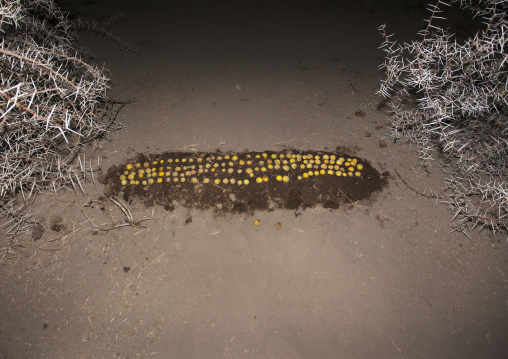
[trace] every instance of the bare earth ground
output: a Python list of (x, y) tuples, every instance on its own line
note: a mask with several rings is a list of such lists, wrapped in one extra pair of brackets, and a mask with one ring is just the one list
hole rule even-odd
[(123, 11), (125, 16), (110, 29), (142, 52), (140, 59), (95, 34), (84, 34), (82, 41), (112, 73), (111, 99), (138, 101), (120, 111), (119, 120), (128, 127), (100, 144), (92, 154), (105, 171), (140, 153), (285, 150), (322, 151), (344, 146), (367, 160), (380, 172), (391, 172), (387, 187), (371, 198), (336, 210), (309, 208), (296, 215), (292, 210), (256, 211), (245, 215), (193, 210), (178, 205), (171, 211), (159, 206), (147, 207), (135, 201), (127, 207), (139, 225), (104, 231), (96, 229), (125, 223), (119, 207), (107, 201), (84, 207), (91, 199), (98, 200), (105, 189), (97, 180), (85, 188), (85, 194), (68, 191), (38, 197), (34, 212), (45, 228), (42, 238), (28, 244), (21, 256), (0, 264), (0, 358), (503, 358), (508, 354), (508, 249), (505, 236), (474, 231), (469, 238), (450, 229), (452, 214), (446, 206), (418, 195), (401, 181), (422, 192), (432, 190), (441, 195), (444, 174), (436, 160), (431, 167), (422, 167), (414, 149), (406, 144), (388, 142), (386, 148), (378, 145), (391, 122), (375, 92), (382, 76), (377, 67), (383, 60), (376, 28), (383, 23), (407, 40), (423, 26), (423, 1), (342, 1), (341, 3), (280, 1), (183, 2), (178, 8), (161, 1), (90, 1), (66, 0), (62, 6), (87, 19), (101, 20)]

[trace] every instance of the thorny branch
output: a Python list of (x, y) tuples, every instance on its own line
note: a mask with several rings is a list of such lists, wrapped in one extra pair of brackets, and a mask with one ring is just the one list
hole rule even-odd
[[(508, 31), (508, 0), (451, 0), (447, 3), (440, 0), (429, 6), (430, 16), (427, 20), (427, 27), (419, 33), (421, 39), (408, 43), (400, 44), (386, 33), (386, 26), (382, 25), (379, 29), (385, 40), (381, 47), (385, 53), (385, 62), (380, 66), (386, 74), (378, 92), (388, 99), (393, 119), (390, 137), (397, 140), (406, 140), (417, 144), (421, 160), (426, 163), (433, 159), (433, 152), (439, 151), (445, 155), (445, 166), (452, 168), (444, 187), (448, 192), (446, 202), (454, 212), (457, 228), (462, 231), (467, 227), (485, 227), (495, 231), (508, 229), (508, 185), (506, 181), (508, 161), (508, 55), (507, 51)], [(437, 23), (445, 20), (442, 10), (456, 4), (463, 10), (471, 10), (475, 17), (483, 21), (483, 26), (475, 35), (461, 42)]]
[(30, 198), (40, 190), (49, 189), (55, 191), (64, 186), (71, 186), (82, 191), (82, 182), (89, 173), (93, 176), (94, 167), (90, 160), (78, 154), (83, 144), (97, 139), (112, 131), (112, 121), (116, 116), (118, 104), (108, 100), (106, 93), (109, 87), (109, 80), (103, 70), (81, 58), (75, 47), (78, 26), (70, 21), (52, 0), (1, 0), (0, 5), (0, 225), (0, 231), (9, 241), (7, 247), (0, 249), (8, 253), (18, 233), (30, 232), (30, 208), (16, 205), (19, 196), (25, 204), (30, 203)]

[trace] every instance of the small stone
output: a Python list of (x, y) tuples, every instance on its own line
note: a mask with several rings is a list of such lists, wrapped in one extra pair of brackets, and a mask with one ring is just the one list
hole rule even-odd
[(373, 135), (368, 131), (366, 131), (364, 135), (364, 137), (370, 137)]
[(380, 148), (386, 148), (387, 146), (387, 142), (383, 140), (379, 140), (378, 144)]

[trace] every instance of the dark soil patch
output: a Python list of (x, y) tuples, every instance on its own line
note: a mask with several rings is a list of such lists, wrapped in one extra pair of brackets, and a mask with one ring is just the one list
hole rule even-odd
[(136, 198), (148, 206), (161, 205), (169, 210), (173, 209), (176, 203), (190, 208), (207, 209), (237, 213), (243, 213), (257, 210), (288, 209), (295, 210), (318, 206), (325, 208), (336, 209), (344, 204), (366, 199), (373, 193), (381, 190), (386, 182), (386, 177), (382, 176), (366, 160), (334, 152), (305, 152), (293, 151), (275, 152), (222, 153), (197, 153), (167, 152), (160, 155), (150, 155), (140, 154), (126, 164), (111, 167), (108, 171), (105, 180), (107, 196), (122, 196), (127, 203)]

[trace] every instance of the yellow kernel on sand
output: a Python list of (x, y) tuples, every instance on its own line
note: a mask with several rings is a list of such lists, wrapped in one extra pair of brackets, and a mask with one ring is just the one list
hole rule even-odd
[(125, 175), (121, 175), (120, 178), (120, 180), (125, 180), (126, 178), (126, 176)]
[(262, 183), (263, 181), (264, 180), (260, 177), (257, 177), (256, 179), (256, 183)]
[(146, 186), (147, 185), (147, 181), (145, 180), (143, 180), (142, 183), (142, 185)]
[(340, 171), (336, 171), (336, 175), (340, 177), (341, 175), (342, 177), (342, 172)]
[(362, 170), (363, 169), (363, 165), (361, 164), (359, 164), (356, 166), (358, 170)]
[(259, 226), (260, 225), (260, 221), (258, 220), (256, 220), (253, 222), (254, 226)]
[(252, 168), (247, 168), (246, 171), (246, 173), (250, 173), (248, 174), (252, 173), (253, 169), (252, 171)]
[(280, 175), (277, 175), (276, 177), (277, 181), (280, 181), (284, 178)]
[(160, 173), (159, 171), (159, 177), (163, 177), (165, 173), (161, 171)]
[(136, 162), (135, 167), (139, 169), (141, 166), (141, 164), (140, 163), (137, 163)]
[(322, 169), (318, 172), (322, 175), (326, 174), (326, 171), (323, 169)]
[(317, 176), (319, 175), (319, 171), (314, 171), (314, 175)]
[(266, 167), (269, 169), (273, 169), (273, 165), (271, 164), (270, 164)]
[(130, 172), (128, 171), (124, 171), (124, 175), (129, 175)]
[(127, 170), (131, 170), (133, 167), (133, 165), (131, 164), (127, 164), (126, 167)]
[(303, 178), (308, 178), (309, 177), (308, 173), (304, 173), (303, 176)]
[(266, 159), (268, 157), (267, 153), (262, 153), (262, 157)]
[(241, 160), (239, 162), (240, 165), (245, 165), (245, 161)]
[(355, 171), (355, 176), (358, 177), (362, 176), (361, 175), (361, 173), (357, 171), (356, 173)]
[(266, 170), (266, 167), (261, 167), (261, 169), (259, 169), (263, 172), (266, 172), (267, 168)]
[(226, 178), (224, 178), (223, 181), (224, 184), (226, 184), (230, 181)]
[(151, 177), (148, 181), (148, 184), (153, 184), (154, 182), (154, 181)]
[(333, 175), (334, 174), (333, 169), (332, 171), (331, 169), (327, 171), (328, 176), (329, 175)]
[(349, 161), (345, 162), (344, 166), (345, 164), (345, 167), (350, 167), (350, 165), (351, 165)]
[(224, 158), (225, 159), (227, 160), (231, 158), (230, 157), (229, 155), (225, 155)]
[(271, 157), (272, 159), (276, 159), (277, 157), (277, 155), (276, 154), (272, 154)]
[(209, 183), (209, 178), (204, 178), (203, 181), (203, 183)]
[(233, 173), (234, 171), (234, 169), (233, 168), (229, 168), (227, 172), (229, 173)]
[(291, 166), (292, 169), (297, 169), (297, 167), (298, 167), (296, 163), (292, 163)]
[(215, 179), (214, 182), (216, 184), (220, 184), (220, 179)]
[(354, 171), (354, 167), (349, 167), (348, 170), (349, 171), (351, 172)]
[(289, 171), (289, 169), (290, 169), (288, 165), (284, 165), (283, 168), (285, 171)]
[(125, 180), (121, 180), (121, 184), (124, 186), (127, 185), (127, 180), (123, 179)]
[(232, 162), (227, 163), (230, 165), (228, 166), (234, 166), (234, 163)]
[(305, 164), (301, 164), (300, 167), (301, 169), (305, 169), (306, 168)]
[(353, 172), (348, 172), (348, 176), (353, 176)]
[(233, 162), (234, 161), (238, 160), (238, 158), (235, 154), (232, 158)]
[(180, 181), (179, 180), (177, 177), (176, 177), (174, 177), (173, 180), (175, 183)]
[(157, 180), (157, 183), (162, 183), (163, 182), (163, 178), (159, 177)]
[(232, 184), (235, 184), (236, 180), (233, 178), (228, 181)]
[(181, 177), (180, 180), (182, 183), (186, 181), (186, 178), (185, 177)]
[(289, 183), (289, 177), (287, 176), (283, 176), (283, 181), (287, 183), (288, 181)]
[(246, 185), (248, 185), (250, 183), (248, 179), (246, 179), (242, 182)]

